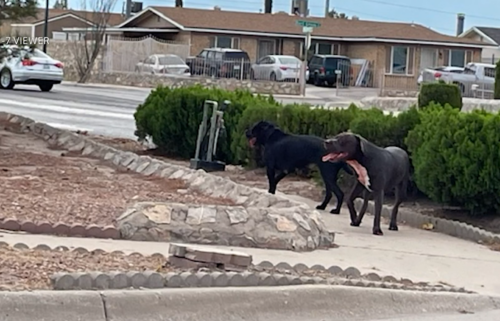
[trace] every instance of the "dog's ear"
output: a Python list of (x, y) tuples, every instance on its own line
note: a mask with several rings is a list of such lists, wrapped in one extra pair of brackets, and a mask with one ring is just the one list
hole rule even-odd
[(276, 127), (273, 124), (269, 123), (263, 129), (263, 135), (267, 141), (272, 134), (276, 131)]
[(354, 135), (356, 138), (359, 144), (361, 152), (365, 155), (369, 147), (368, 142), (367, 140), (359, 135)]

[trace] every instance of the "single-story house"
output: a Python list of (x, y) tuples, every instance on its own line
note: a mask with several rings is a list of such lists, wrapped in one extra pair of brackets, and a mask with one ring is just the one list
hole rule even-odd
[[(59, 40), (74, 40), (80, 35), (77, 33), (71, 33), (69, 34), (63, 31), (63, 28), (91, 28), (96, 24), (93, 22), (100, 18), (101, 13), (95, 13), (91, 11), (81, 11), (61, 9), (49, 9), (48, 22), (48, 31), (47, 35), (50, 39)], [(12, 23), (10, 25), (10, 32), (12, 36), (44, 37), (45, 9), (39, 9), (36, 17), (28, 17)], [(115, 13), (109, 13), (108, 25), (113, 26), (119, 24), (125, 20), (123, 15)]]
[(252, 60), (271, 54), (301, 55), (305, 37), (301, 26), (297, 24), (298, 19), (320, 23), (320, 27), (314, 28), (312, 34), (312, 48), (315, 53), (328, 54), (341, 54), (351, 58), (366, 59), (371, 63), (374, 74), (374, 86), (380, 85), (380, 81), (388, 81), (410, 86), (415, 85), (420, 70), (438, 65), (464, 65), (470, 61), (480, 61), (482, 48), (490, 45), (476, 40), (444, 35), (423, 26), (411, 23), (399, 23), (317, 17), (302, 18), (284, 13), (267, 14), (261, 13), (226, 11), (217, 7), (212, 10), (185, 8), (152, 6), (145, 9), (114, 27), (108, 28), (107, 33), (126, 37), (141, 37), (152, 35), (161, 39), (190, 44), (190, 55), (197, 55), (204, 47), (222, 47), (239, 48), (247, 51)]
[(484, 42), (492, 45), (495, 47), (484, 48), (482, 52), (482, 62), (487, 63), (496, 63), (500, 58), (500, 28), (488, 27), (473, 27), (462, 33), (459, 37), (467, 39), (471, 39)]

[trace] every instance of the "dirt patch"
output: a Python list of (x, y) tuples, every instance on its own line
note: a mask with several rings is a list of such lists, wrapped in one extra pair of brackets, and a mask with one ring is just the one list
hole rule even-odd
[[(410, 197), (408, 201), (402, 204), (402, 207), (427, 215), (463, 222), (479, 227), (494, 233), (500, 233), (500, 216), (473, 217), (468, 215), (467, 211), (457, 208), (442, 205), (432, 201), (421, 195), (418, 196)], [(289, 176), (282, 180), (278, 186), (278, 191), (292, 195), (297, 195), (311, 199), (319, 202), (322, 200), (324, 191), (322, 187), (312, 180), (296, 176)], [(226, 172), (216, 172), (212, 174), (230, 178), (234, 181), (242, 184), (267, 190), (268, 186), (267, 180), (264, 169), (246, 170), (239, 166), (234, 166), (228, 165)], [(149, 150), (138, 142), (130, 139), (112, 139), (100, 136), (92, 136), (92, 138), (116, 148), (154, 157), (162, 160), (181, 165), (188, 166), (188, 161), (174, 160), (157, 155), (154, 151)], [(390, 197), (386, 197), (386, 204), (390, 205), (394, 202)], [(330, 206), (334, 206), (335, 198), (333, 196)], [(343, 187), (343, 191), (347, 194), (348, 188)]]
[(15, 217), (19, 220), (38, 222), (45, 221), (52, 223), (57, 222), (106, 225), (113, 224), (116, 218), (123, 213), (127, 206), (139, 201), (166, 201), (190, 204), (202, 204), (233, 205), (229, 200), (209, 197), (201, 194), (188, 192), (183, 181), (151, 177), (147, 177), (108, 166), (101, 161), (89, 158), (73, 156), (73, 154), (50, 149), (46, 142), (31, 135), (18, 134), (0, 129), (1, 142), (0, 147), (0, 199), (0, 219)]
[(102, 253), (96, 252), (80, 253), (73, 251), (52, 251), (16, 249), (11, 247), (0, 247), (0, 291), (5, 290), (13, 291), (43, 289), (51, 289), (50, 276), (58, 272), (66, 272), (71, 273), (75, 272), (96, 271), (104, 272), (119, 271), (123, 272), (132, 271), (137, 271), (156, 270), (163, 273), (169, 272), (174, 270), (173, 268), (166, 266), (165, 259), (156, 256), (128, 255), (109, 253)]

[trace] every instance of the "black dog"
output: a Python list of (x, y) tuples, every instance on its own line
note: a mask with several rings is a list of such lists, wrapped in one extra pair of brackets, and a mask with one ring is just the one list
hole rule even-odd
[[(375, 204), (375, 208), (373, 228), (373, 234), (378, 235), (383, 235), (380, 225), (380, 218), (384, 196), (384, 192), (391, 190), (395, 187), (395, 204), (393, 208), (389, 228), (389, 230), (398, 231), (397, 220), (398, 208), (406, 197), (407, 186), (410, 176), (410, 165), (409, 158), (406, 152), (400, 148), (392, 146), (384, 148), (379, 147), (368, 141), (361, 136), (350, 133), (342, 133), (331, 139), (326, 140), (324, 144), (328, 154), (323, 157), (323, 161), (337, 161), (341, 160), (347, 162), (356, 172), (358, 176), (358, 180), (348, 197), (347, 204), (350, 213), (351, 225), (356, 226), (360, 225), (367, 206), (369, 195), (373, 196)], [(364, 202), (358, 218), (354, 206), (354, 199), (360, 196), (363, 192)]]
[[(335, 214), (339, 214), (343, 200), (344, 194), (337, 184), (338, 171), (342, 168), (348, 173), (352, 175), (354, 174), (350, 168), (343, 162), (323, 162), (322, 159), (326, 152), (324, 146), (324, 140), (320, 137), (308, 135), (296, 135), (288, 134), (284, 132), (271, 123), (266, 121), (260, 121), (245, 133), (248, 140), (251, 146), (264, 146), (264, 159), (266, 166), (269, 185), (269, 193), (274, 194), (278, 183), (288, 174), (297, 169), (304, 168), (311, 164), (317, 164), (325, 186), (325, 196), (323, 202), (315, 208), (323, 211), (332, 198), (332, 192), (337, 196), (337, 205), (330, 213)], [(276, 177), (276, 171), (280, 172)]]

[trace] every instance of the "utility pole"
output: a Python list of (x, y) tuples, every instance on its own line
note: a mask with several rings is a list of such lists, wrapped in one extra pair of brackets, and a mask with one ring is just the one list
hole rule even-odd
[(131, 14), (132, 0), (126, 0), (126, 17), (127, 19), (130, 18)]
[(325, 17), (326, 19), (329, 15), (330, 7), (330, 0), (326, 0), (325, 7)]
[(48, 26), (49, 8), (49, 0), (46, 0), (45, 14), (44, 23), (44, 35), (43, 48), (43, 52), (46, 53), (47, 53), (47, 41), (44, 40), (47, 39), (48, 35)]

